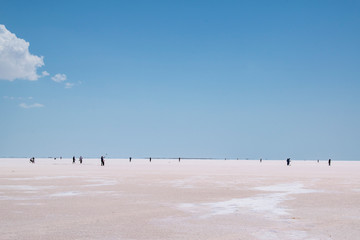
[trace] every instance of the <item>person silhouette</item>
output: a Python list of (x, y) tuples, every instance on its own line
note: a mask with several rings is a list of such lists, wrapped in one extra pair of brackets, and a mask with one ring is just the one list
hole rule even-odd
[(73, 156), (73, 165), (75, 162), (75, 156)]
[(132, 158), (130, 156), (129, 161), (130, 163), (132, 159)]
[(83, 159), (81, 155), (79, 159), (80, 164), (82, 164), (82, 161)]
[(287, 158), (286, 162), (287, 160), (287, 166), (291, 165), (290, 164), (290, 158)]
[(101, 166), (104, 166), (105, 165), (104, 158), (105, 157), (101, 156)]
[(331, 166), (331, 159), (328, 160), (328, 165)]

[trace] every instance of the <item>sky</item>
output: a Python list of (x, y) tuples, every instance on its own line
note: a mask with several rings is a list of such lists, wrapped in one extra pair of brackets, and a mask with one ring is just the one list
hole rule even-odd
[(139, 157), (189, 157), (269, 159), (315, 159), (360, 160), (360, 1), (185, 1), (110, 1), (37, 1), (1, 0), (0, 13), (0, 157), (69, 157), (73, 156), (96, 157), (103, 155), (116, 158)]

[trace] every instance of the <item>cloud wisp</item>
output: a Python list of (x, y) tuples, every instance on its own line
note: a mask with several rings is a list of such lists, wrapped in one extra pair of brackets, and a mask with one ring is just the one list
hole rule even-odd
[(7, 96), (3, 96), (3, 99), (8, 100), (32, 100), (33, 98), (32, 96), (26, 97), (19, 97)]
[(17, 102), (16, 104), (20, 107), (26, 109), (37, 108), (41, 108), (46, 106), (44, 104), (36, 103), (33, 102), (34, 98), (32, 96), (26, 97), (19, 97), (7, 96), (3, 96), (3, 99), (6, 101), (13, 101)]
[(27, 109), (36, 108), (40, 108), (44, 107), (44, 105), (39, 103), (28, 104), (26, 103), (21, 103), (18, 105), (22, 108)]
[(51, 78), (52, 80), (58, 83), (59, 83), (63, 82), (67, 80), (67, 76), (65, 74), (61, 74), (59, 73), (57, 74)]
[(64, 81), (67, 81), (67, 76), (65, 74), (61, 74), (59, 73), (50, 78), (55, 82), (59, 83), (63, 83), (65, 84), (65, 88), (68, 89), (72, 88), (75, 84), (74, 83), (66, 82)]
[(71, 88), (75, 85), (73, 83), (65, 83), (65, 88)]
[(29, 48), (30, 44), (23, 39), (19, 38), (8, 30), (6, 29), (5, 25), (0, 24), (0, 79), (5, 80), (12, 81), (16, 79), (21, 79), (33, 81), (41, 77), (42, 76), (37, 74), (37, 68), (44, 66), (43, 56), (39, 57), (40, 56), (33, 55), (29, 52)]

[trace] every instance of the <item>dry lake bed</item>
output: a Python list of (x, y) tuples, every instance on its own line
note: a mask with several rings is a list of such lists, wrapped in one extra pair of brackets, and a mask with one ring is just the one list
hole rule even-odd
[(87, 239), (122, 239), (126, 240), (141, 239), (205, 239), (222, 239), (226, 240), (249, 239), (358, 239), (360, 235), (360, 161), (333, 161), (330, 167), (326, 161), (292, 161), (291, 166), (287, 166), (285, 161), (227, 160), (182, 160), (153, 159), (151, 163), (146, 159), (135, 159), (130, 163), (128, 159), (106, 159), (104, 167), (100, 166), (100, 159), (84, 159), (82, 164), (72, 164), (72, 159), (37, 159), (35, 164), (29, 163), (29, 159), (0, 159), (0, 239), (28, 240), (33, 239)]

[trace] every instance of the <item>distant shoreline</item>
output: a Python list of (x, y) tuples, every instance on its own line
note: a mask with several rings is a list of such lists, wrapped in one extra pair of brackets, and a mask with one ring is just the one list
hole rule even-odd
[[(180, 157), (181, 160), (197, 160), (201, 161), (203, 160), (224, 161), (258, 161), (261, 159), (249, 159), (237, 158), (239, 159), (233, 158), (197, 158), (183, 157), (185, 158)], [(58, 160), (71, 159), (73, 158), (71, 157), (62, 157), (62, 159), (59, 158), (61, 157), (57, 157), (54, 159), (56, 157), (38, 157), (34, 156), (35, 158), (40, 159)], [(180, 158), (178, 157), (151, 157), (152, 160), (177, 160)], [(295, 159), (291, 158), (291, 161), (326, 161), (329, 159)], [(0, 157), (0, 160), (9, 159), (28, 159), (31, 157)], [(125, 158), (121, 157), (105, 157), (106, 159), (111, 160), (129, 160), (129, 157)], [(131, 157), (132, 161), (139, 160), (149, 160), (150, 157)], [(332, 161), (360, 161), (360, 159), (355, 159), (351, 160), (347, 159), (335, 159), (331, 158)], [(262, 161), (284, 161), (287, 159), (264, 159), (263, 157)], [(100, 155), (99, 157), (89, 157), (83, 156), (84, 159), (100, 159)], [(75, 155), (76, 159), (80, 157)]]

